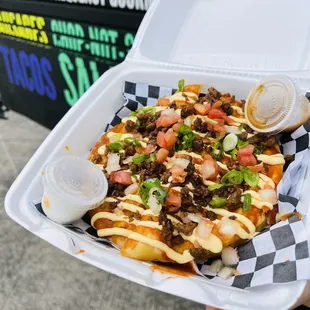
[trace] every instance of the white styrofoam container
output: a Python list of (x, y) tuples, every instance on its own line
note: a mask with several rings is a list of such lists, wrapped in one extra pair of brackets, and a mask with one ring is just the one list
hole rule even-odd
[[(204, 91), (212, 85), (221, 91), (235, 94), (237, 98), (245, 98), (256, 80), (271, 72), (285, 73), (296, 78), (300, 85), (306, 88), (310, 80), (310, 39), (309, 35), (310, 21), (307, 17), (310, 6), (310, 2), (306, 0), (275, 0), (271, 1), (239, 0), (154, 0), (140, 27), (133, 47), (125, 62), (106, 72), (64, 117), (42, 144), (12, 185), (5, 199), (5, 208), (10, 217), (25, 228), (64, 251), (80, 259), (97, 267), (143, 285), (202, 303), (226, 309), (287, 309), (293, 305), (304, 289), (306, 281), (301, 281), (277, 285), (269, 285), (243, 290), (208, 283), (199, 277), (173, 277), (168, 279), (170, 275), (152, 271), (149, 264), (122, 257), (116, 249), (107, 248), (50, 221), (35, 210), (31, 202), (42, 196), (41, 174), (46, 164), (69, 152), (74, 155), (86, 157), (90, 149), (102, 133), (107, 123), (118, 108), (123, 104), (122, 91), (125, 80), (134, 82), (175, 87), (179, 79), (184, 78), (187, 83), (204, 83)], [(304, 187), (310, 186), (310, 172), (308, 170)], [(301, 200), (308, 202), (305, 189)], [(86, 250), (84, 254), (77, 254), (80, 249)]]

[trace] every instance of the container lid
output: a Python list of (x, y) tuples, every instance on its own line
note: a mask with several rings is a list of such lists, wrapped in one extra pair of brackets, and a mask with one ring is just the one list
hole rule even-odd
[(310, 20), (307, 15), (310, 10), (310, 0), (275, 0), (271, 1), (267, 0), (194, 0), (155, 0), (145, 16), (137, 34), (133, 47), (127, 58), (128, 61), (160, 65), (170, 65), (195, 68), (201, 71), (220, 70), (236, 72), (255, 72), (262, 76), (272, 73), (289, 73), (294, 76), (310, 77)]
[(284, 75), (271, 75), (259, 82), (251, 91), (246, 101), (245, 114), (247, 120), (250, 126), (255, 130), (263, 132), (274, 132), (281, 131), (281, 128), (288, 124), (282, 124), (285, 122), (289, 123), (291, 119), (290, 115), (293, 110), (298, 110), (298, 105), (300, 102), (298, 89), (293, 80)]
[(85, 159), (78, 157), (69, 155), (61, 157), (55, 161), (47, 165), (44, 175), (44, 184), (58, 197), (82, 207), (88, 206), (90, 207), (99, 203), (106, 197), (108, 185), (106, 178), (101, 170), (97, 166)]

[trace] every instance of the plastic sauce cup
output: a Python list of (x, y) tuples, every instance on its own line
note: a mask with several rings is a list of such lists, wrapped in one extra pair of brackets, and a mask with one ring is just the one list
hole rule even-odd
[(108, 187), (107, 180), (102, 171), (97, 166), (85, 159), (74, 156), (64, 156), (52, 163), (48, 164), (43, 174), (43, 179), (44, 193), (42, 203), (42, 207), (45, 214), (52, 220), (61, 224), (65, 224), (70, 223), (82, 218), (86, 212), (99, 206), (103, 201), (107, 193)]
[(251, 91), (246, 101), (245, 108), (245, 117), (250, 127), (257, 132), (271, 133), (273, 134), (281, 132), (292, 132), (304, 123), (310, 118), (310, 103), (308, 99), (302, 95), (294, 80), (284, 75), (271, 75), (259, 82)]

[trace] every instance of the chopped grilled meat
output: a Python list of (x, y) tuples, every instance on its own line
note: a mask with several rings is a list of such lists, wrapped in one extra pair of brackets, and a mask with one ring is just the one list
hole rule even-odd
[(208, 101), (209, 102), (212, 104), (219, 100), (222, 95), (220, 92), (219, 92), (214, 88), (212, 87), (208, 89), (208, 92), (205, 97)]
[(224, 186), (218, 189), (215, 189), (213, 192), (213, 194), (217, 196), (226, 198), (228, 197), (235, 192), (238, 188), (237, 186)]
[(164, 164), (156, 163), (158, 162), (153, 162), (149, 159), (148, 159), (143, 162), (139, 164), (131, 164), (130, 166), (130, 170), (134, 173), (139, 173), (140, 175), (141, 180), (144, 180), (148, 178), (161, 178), (162, 174), (167, 171), (166, 170), (166, 166)]
[(204, 184), (203, 183), (202, 178), (197, 174), (195, 173), (191, 175), (187, 175), (186, 180), (186, 181), (191, 182), (194, 187), (200, 186)]
[(190, 222), (185, 224), (181, 223), (174, 223), (174, 227), (177, 231), (182, 233), (186, 235), (186, 236), (190, 236), (193, 232), (193, 231), (198, 225), (198, 223)]
[(92, 162), (95, 164), (100, 164), (102, 160), (102, 158), (100, 154), (95, 155), (92, 159)]
[(163, 184), (167, 184), (168, 182), (168, 180), (171, 175), (170, 171), (167, 171), (162, 174), (160, 179)]
[(128, 216), (130, 222), (131, 222), (135, 219), (137, 220), (141, 220), (142, 217), (140, 213), (136, 212), (132, 212), (129, 216), (129, 218)]
[(140, 112), (137, 115), (137, 127), (139, 132), (150, 132), (156, 129), (156, 116), (151, 115), (151, 114)]
[(237, 219), (237, 217), (233, 215), (228, 217), (230, 218), (228, 219), (235, 220)]
[(233, 113), (233, 108), (232, 108), (230, 103), (226, 102), (224, 102), (221, 107), (224, 112), (228, 115), (232, 115)]
[(210, 219), (212, 221), (216, 220), (217, 218), (217, 214), (212, 211), (211, 211), (204, 209), (202, 212), (202, 217)]
[(134, 145), (132, 145), (128, 146), (125, 150), (125, 155), (127, 156), (131, 156), (135, 155), (136, 152), (135, 147)]
[(203, 151), (204, 147), (204, 143), (202, 139), (197, 139), (197, 138), (193, 141), (192, 146), (192, 150), (197, 153), (199, 153)]
[(212, 197), (212, 192), (208, 191), (208, 189), (206, 186), (202, 185), (197, 185), (199, 186), (196, 186), (193, 193), (194, 195), (194, 201), (198, 204), (202, 206), (207, 206), (207, 204), (211, 201)]
[(243, 128), (245, 129), (247, 133), (253, 133), (253, 129), (249, 126), (245, 124), (243, 124)]
[(194, 130), (195, 130), (202, 133), (207, 133), (208, 131), (208, 125), (205, 121), (204, 123), (201, 118), (197, 118), (194, 123), (193, 126), (194, 124)]
[(244, 131), (238, 136), (240, 140), (245, 141), (247, 140), (248, 133), (245, 131)]
[(169, 154), (168, 155), (169, 157), (173, 157), (175, 152), (172, 148), (170, 151), (169, 149)]
[(127, 185), (120, 184), (116, 183), (115, 185), (114, 183), (114, 190), (112, 194), (113, 196), (120, 197), (124, 197), (125, 195), (124, 190), (126, 189)]
[(243, 203), (242, 205), (241, 198), (242, 192), (240, 188), (237, 188), (228, 198), (226, 208), (227, 206), (228, 210), (234, 210), (240, 207), (242, 207)]
[(181, 207), (173, 206), (164, 206), (165, 209), (167, 214), (173, 214), (178, 213)]
[(108, 189), (107, 196), (111, 196), (113, 192), (115, 187), (115, 183), (113, 183), (109, 178), (108, 181)]
[(174, 228), (171, 220), (167, 218), (167, 215), (164, 208), (160, 211), (159, 220), (159, 224), (162, 225), (161, 235), (164, 239), (166, 241), (171, 241), (173, 237), (173, 234)]
[(208, 251), (206, 249), (202, 248), (193, 248), (189, 251), (192, 256), (193, 256), (195, 260), (200, 261), (207, 261), (208, 257)]
[(195, 112), (195, 110), (193, 106), (188, 106), (181, 109), (181, 117), (184, 118), (185, 118), (189, 116), (194, 114)]
[(134, 122), (130, 120), (127, 120), (125, 124), (125, 128), (127, 132), (132, 132), (136, 130), (137, 128), (137, 124)]
[(181, 196), (182, 206), (182, 210), (186, 211), (188, 207), (192, 206), (193, 204), (193, 200), (189, 190), (187, 187), (185, 187), (181, 189)]
[(183, 237), (180, 235), (176, 235), (178, 236), (174, 236), (171, 241), (172, 245), (179, 245), (183, 243), (184, 241)]
[(267, 134), (261, 133), (259, 133), (249, 138), (248, 141), (251, 144), (256, 144), (263, 148), (269, 147), (273, 147), (276, 142), (276, 138), (274, 136), (270, 136)]
[(175, 110), (177, 109), (177, 106), (174, 100), (170, 105), (169, 108), (171, 108)]
[(192, 177), (195, 171), (195, 168), (194, 163), (193, 165), (191, 161), (185, 169), (186, 173), (187, 171), (187, 178), (191, 177), (191, 175)]
[(236, 161), (234, 161), (232, 160), (228, 162), (227, 166), (229, 170), (237, 169), (239, 165), (240, 164)]

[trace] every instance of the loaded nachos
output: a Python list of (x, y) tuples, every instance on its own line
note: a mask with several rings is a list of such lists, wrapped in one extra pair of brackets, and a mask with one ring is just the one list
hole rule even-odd
[(107, 238), (119, 247), (122, 255), (139, 260), (169, 262), (183, 264), (194, 261), (206, 261), (209, 257), (220, 255), (225, 248), (237, 246), (252, 238), (267, 225), (275, 224), (277, 212), (277, 195), (276, 188), (282, 177), (284, 161), (276, 137), (254, 132), (247, 124), (244, 115), (244, 101), (239, 101), (229, 94), (222, 94), (214, 88), (209, 88), (206, 95), (200, 94), (203, 85), (184, 85), (184, 80), (180, 80), (178, 91), (170, 97), (159, 98), (157, 106), (148, 106), (133, 112), (120, 123), (103, 135), (91, 150), (89, 160), (102, 169), (108, 179), (109, 189), (103, 204), (90, 212), (92, 226), (97, 230), (97, 236)]

